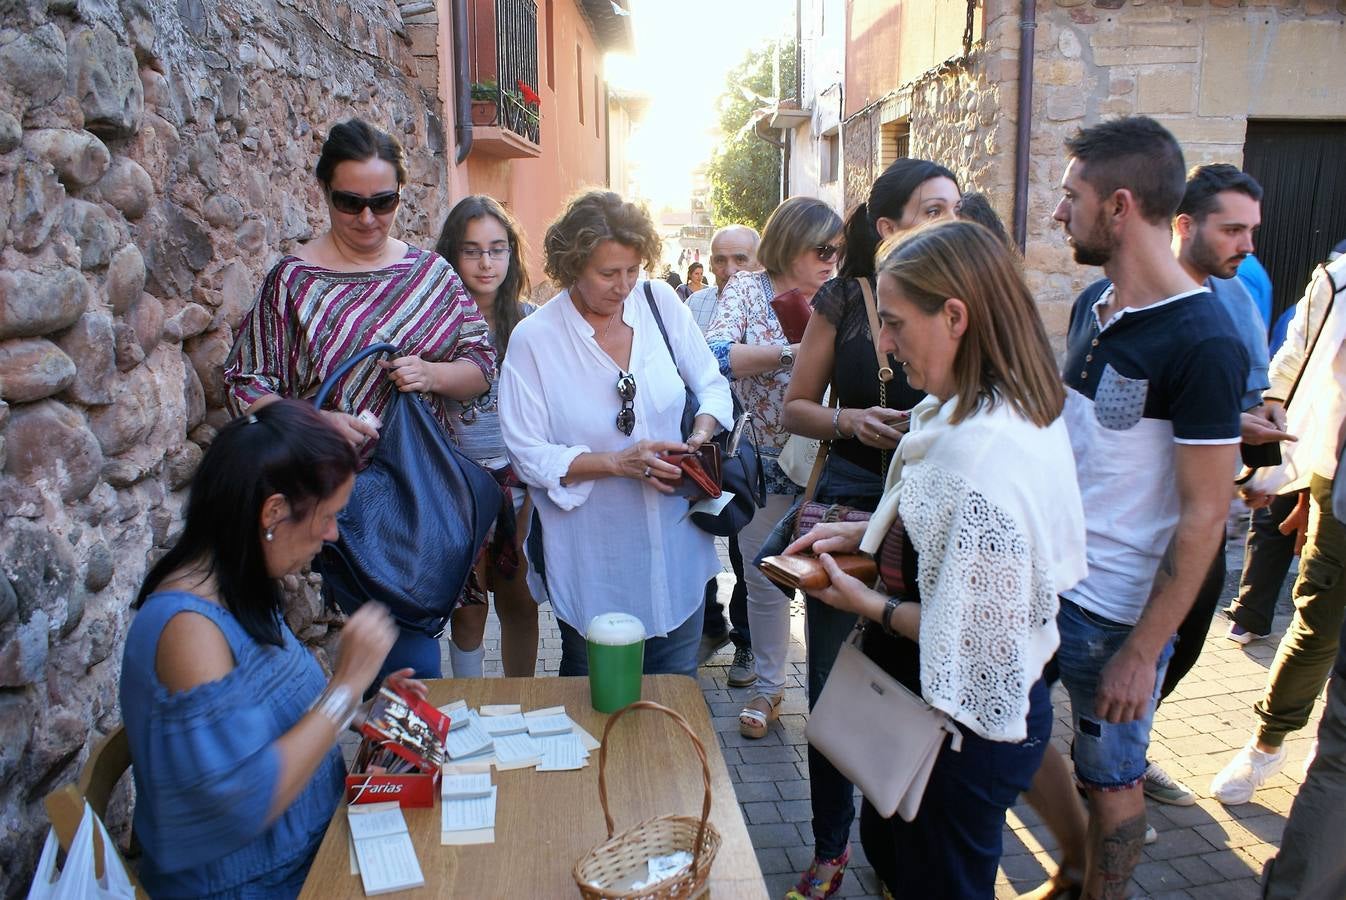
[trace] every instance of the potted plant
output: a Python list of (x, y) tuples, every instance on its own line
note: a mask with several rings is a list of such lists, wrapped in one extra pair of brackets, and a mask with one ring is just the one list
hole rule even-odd
[(478, 82), (474, 82), (471, 87), (471, 120), (474, 125), (489, 126), (498, 124), (499, 89), (494, 79)]

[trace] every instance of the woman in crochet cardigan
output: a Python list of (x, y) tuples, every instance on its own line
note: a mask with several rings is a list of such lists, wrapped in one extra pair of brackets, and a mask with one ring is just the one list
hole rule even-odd
[[(885, 494), (869, 523), (820, 525), (786, 550), (818, 552), (833, 582), (817, 598), (870, 620), (862, 646), (889, 674), (951, 717), (963, 732), (961, 752), (943, 746), (914, 822), (883, 818), (866, 802), (861, 812), (861, 837), (867, 856), (888, 891), (921, 897), (992, 898), (1006, 810), (1029, 785), (1051, 734), (1051, 705), (1041, 671), (1057, 646), (1057, 595), (1085, 575), (1083, 514), (1062, 412), (1064, 392), (1040, 318), (1013, 253), (983, 227), (969, 222), (945, 222), (914, 232), (880, 257), (878, 291), (881, 346), (898, 358), (911, 385), (926, 391), (888, 473)], [(841, 572), (828, 554), (859, 549), (877, 556), (884, 590), (875, 590)]]

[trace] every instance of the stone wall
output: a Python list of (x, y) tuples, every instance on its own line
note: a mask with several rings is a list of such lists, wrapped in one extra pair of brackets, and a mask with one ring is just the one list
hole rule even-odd
[[(411, 42), (393, 0), (323, 4), (298, 0), (177, 0), (10, 0), (0, 4), (0, 513), (0, 843), (5, 849), (0, 894), (22, 896), (47, 824), (40, 800), (52, 788), (75, 777), (90, 745), (120, 721), (117, 687), (129, 606), (148, 565), (176, 536), (184, 486), (225, 415), (220, 368), (265, 271), (279, 256), (326, 229), (325, 207), (311, 171), (328, 125), (358, 114), (398, 135), (408, 149), (411, 177), (400, 216), (400, 236), (425, 245), (446, 208), (444, 134), (438, 97), (419, 83)], [(291, 624), (323, 656), (329, 629), (311, 585), (292, 580)]]
[[(1031, 282), (1053, 337), (1063, 338), (1069, 302), (1099, 271), (1076, 265), (1059, 226), (1051, 220), (1065, 166), (1063, 141), (1078, 128), (1114, 116), (1144, 113), (1162, 122), (1181, 141), (1188, 165), (1216, 162), (1241, 163), (1248, 118), (1346, 118), (1346, 15), (1345, 0), (1038, 0), (1033, 109), (1033, 129), (1026, 256)], [(1004, 46), (1017, 55), (1017, 27), (1004, 34)], [(1005, 110), (1012, 115), (1015, 87), (1007, 84)], [(1004, 73), (1006, 80), (1018, 80), (1012, 68)]]
[[(1072, 299), (1099, 271), (1077, 265), (1053, 217), (1065, 164), (1063, 141), (1081, 127), (1118, 115), (1145, 114), (1162, 121), (1182, 142), (1188, 163), (1241, 162), (1248, 118), (1346, 118), (1346, 11), (1346, 0), (1037, 0), (1026, 254), (1028, 277), (1051, 337), (1062, 346)], [(846, 203), (859, 202), (877, 173), (879, 123), (908, 117), (911, 155), (946, 163), (968, 187), (986, 192), (1009, 227), (1013, 209), (1015, 134), (1018, 97), (1019, 0), (986, 0), (984, 33), (967, 59), (955, 59), (896, 89), (891, 97), (851, 118), (844, 126)]]

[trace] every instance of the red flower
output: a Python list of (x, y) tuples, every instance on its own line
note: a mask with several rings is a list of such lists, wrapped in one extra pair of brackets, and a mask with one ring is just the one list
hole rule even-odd
[(526, 102), (532, 105), (540, 105), (542, 99), (531, 86), (521, 80), (516, 80), (516, 84)]

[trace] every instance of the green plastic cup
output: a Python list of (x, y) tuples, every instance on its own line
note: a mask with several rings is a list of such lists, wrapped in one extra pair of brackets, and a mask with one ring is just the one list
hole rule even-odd
[(612, 713), (640, 699), (645, 631), (643, 624), (637, 617), (623, 613), (606, 613), (595, 617), (590, 623), (587, 636), (589, 679), (592, 706), (599, 712)]

